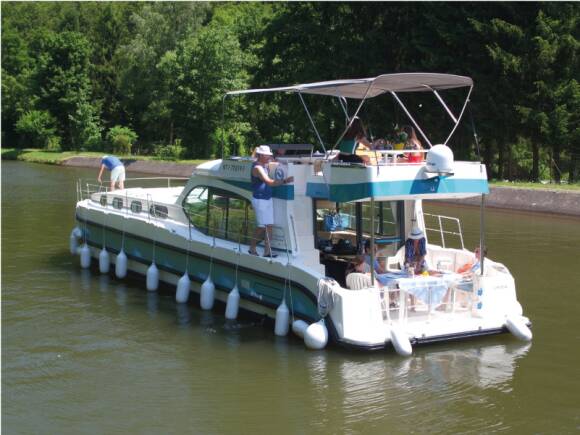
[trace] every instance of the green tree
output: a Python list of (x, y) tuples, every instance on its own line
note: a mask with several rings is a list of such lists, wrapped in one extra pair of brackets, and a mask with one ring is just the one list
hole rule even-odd
[(43, 50), (38, 60), (38, 64), (34, 78), (39, 98), (38, 106), (49, 111), (56, 118), (59, 134), (63, 139), (64, 149), (95, 148), (97, 140), (97, 134), (100, 130), (98, 113), (90, 99), (91, 93), (91, 84), (89, 76), (90, 62), (90, 45), (83, 35), (73, 32), (66, 31), (61, 33), (48, 33), (42, 42)]
[(171, 53), (176, 50), (179, 42), (188, 38), (200, 28), (209, 11), (209, 4), (200, 2), (183, 3), (175, 2), (149, 3), (131, 15), (130, 23), (132, 36), (127, 43), (120, 46), (116, 53), (119, 59), (119, 89), (124, 90), (121, 99), (122, 109), (126, 115), (126, 120), (140, 132), (140, 136), (145, 142), (172, 141), (174, 137), (174, 123), (173, 107), (175, 75), (177, 72), (174, 67), (175, 56)]
[[(227, 91), (246, 88), (248, 84), (248, 75), (244, 68), (244, 54), (240, 48), (238, 39), (228, 29), (210, 24), (185, 41), (179, 53), (180, 74), (179, 91), (179, 101), (182, 107), (180, 124), (182, 129), (181, 134), (192, 156), (206, 157), (219, 155), (218, 144), (211, 140), (212, 135), (216, 132), (222, 121), (223, 97)], [(226, 119), (230, 122), (235, 122), (237, 116), (231, 105), (227, 105)], [(227, 124), (220, 127), (227, 129)], [(233, 129), (239, 129), (238, 125)]]

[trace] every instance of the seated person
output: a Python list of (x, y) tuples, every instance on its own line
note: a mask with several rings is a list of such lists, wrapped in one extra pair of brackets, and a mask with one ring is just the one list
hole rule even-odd
[(361, 273), (365, 274), (370, 273), (370, 266), (366, 263), (364, 255), (357, 255), (348, 265), (346, 271), (346, 276), (351, 273)]
[[(465, 275), (470, 275), (480, 269), (480, 254), (481, 254), (479, 245), (474, 249), (475, 259), (468, 262), (457, 269), (457, 273)], [(487, 248), (484, 247), (484, 252), (483, 250), (484, 257), (487, 256)]]
[[(472, 291), (472, 285), (471, 280), (475, 272), (480, 269), (480, 248), (479, 246), (474, 249), (475, 260), (471, 260), (458, 268), (456, 272), (457, 273), (462, 275), (462, 280), (455, 283), (455, 289), (465, 291)], [(436, 310), (442, 311), (446, 310), (451, 298), (451, 287), (446, 293), (441, 304)], [(484, 247), (484, 256), (487, 256), (487, 248)], [(461, 301), (461, 305), (465, 305), (465, 300)]]
[(360, 156), (356, 155), (356, 150), (360, 144), (365, 148), (371, 150), (371, 145), (367, 138), (362, 122), (359, 117), (355, 117), (350, 126), (344, 135), (339, 145), (340, 152), (338, 155), (338, 160), (344, 162), (361, 163), (368, 164), (371, 160), (366, 156)]
[[(406, 125), (401, 128), (401, 134), (404, 138), (406, 135), (406, 141), (404, 146), (404, 150), (422, 150), (423, 148), (421, 143), (417, 137), (413, 126)], [(409, 153), (407, 158), (409, 162), (421, 162), (423, 159), (423, 153)]]
[[(374, 248), (374, 269), (377, 274), (381, 274), (386, 273), (385, 260), (383, 257), (382, 264), (377, 255), (377, 246), (375, 243)], [(364, 258), (365, 258), (365, 262), (369, 268), (370, 272), (371, 257), (370, 252), (370, 240), (366, 240), (364, 246), (365, 253)]]
[(420, 274), (424, 272), (429, 272), (425, 258), (426, 254), (426, 240), (423, 231), (415, 225), (409, 234), (406, 242), (405, 243), (405, 258), (404, 265), (406, 270), (413, 268), (414, 274)]

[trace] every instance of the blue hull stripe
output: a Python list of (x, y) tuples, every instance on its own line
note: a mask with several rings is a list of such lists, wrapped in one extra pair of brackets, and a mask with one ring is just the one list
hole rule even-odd
[[(276, 186), (272, 188), (273, 192), (273, 197), (275, 198), (287, 200), (294, 200), (294, 186), (290, 185), (284, 185), (280, 186)], [(223, 182), (248, 191), (250, 192), (252, 191), (251, 182), (240, 181), (232, 180), (225, 180), (224, 178)]]
[[(487, 180), (475, 179), (456, 179), (449, 177), (435, 177), (430, 179), (422, 179), (395, 181), (371, 182), (351, 184), (330, 184), (328, 189), (327, 184), (317, 183), (308, 183), (306, 192), (308, 196), (315, 198), (323, 198), (338, 202), (344, 202), (362, 199), (370, 197), (382, 197), (394, 196), (427, 194), (489, 194), (489, 189)], [(329, 192), (325, 195), (326, 188)]]

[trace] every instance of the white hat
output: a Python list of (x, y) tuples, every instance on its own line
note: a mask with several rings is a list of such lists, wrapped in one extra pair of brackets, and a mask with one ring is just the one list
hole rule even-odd
[(273, 154), (269, 146), (267, 145), (261, 145), (257, 147), (255, 152), (258, 154), (272, 156)]
[(418, 240), (424, 237), (423, 231), (419, 228), (416, 226), (414, 226), (412, 230), (410, 232), (408, 236), (408, 238), (415, 240)]

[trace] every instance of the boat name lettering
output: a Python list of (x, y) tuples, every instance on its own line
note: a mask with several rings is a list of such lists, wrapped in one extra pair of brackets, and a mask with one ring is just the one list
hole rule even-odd
[(221, 168), (223, 173), (232, 173), (239, 174), (245, 172), (246, 168), (246, 165), (242, 165), (229, 163), (224, 163)]

